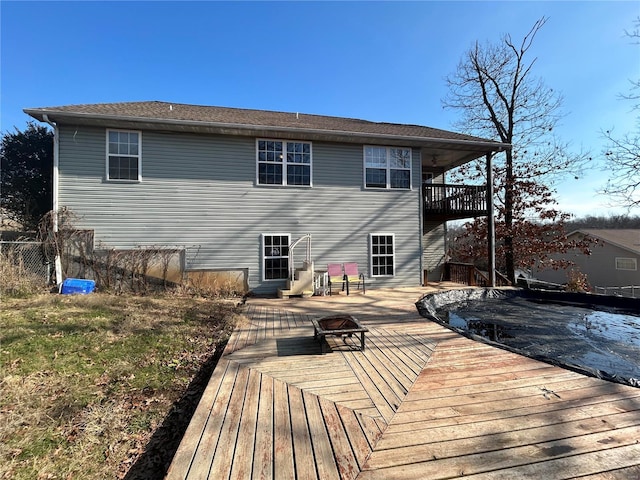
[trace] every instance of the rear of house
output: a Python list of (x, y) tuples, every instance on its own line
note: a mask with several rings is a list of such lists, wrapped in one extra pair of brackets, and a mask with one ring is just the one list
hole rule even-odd
[(416, 126), (379, 123), (333, 117), (148, 102), (26, 109), (27, 113), (54, 126), (57, 142), (54, 187), (54, 209), (67, 208), (79, 217), (77, 227), (92, 231), (96, 248), (170, 248), (182, 251), (178, 267), (182, 276), (206, 272), (230, 272), (241, 277), (247, 288), (258, 294), (271, 293), (284, 286), (289, 270), (288, 246), (306, 233), (312, 235), (312, 258), (318, 271), (330, 263), (357, 262), (371, 286), (399, 286), (420, 285), (426, 273), (437, 279), (444, 254), (444, 221), (424, 217), (422, 183), (442, 180), (446, 170), (501, 148), (500, 144), (460, 134)]

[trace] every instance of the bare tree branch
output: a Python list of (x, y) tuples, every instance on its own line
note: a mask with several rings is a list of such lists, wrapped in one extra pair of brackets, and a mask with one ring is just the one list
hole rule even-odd
[[(578, 171), (588, 155), (584, 153), (570, 153), (567, 142), (563, 142), (555, 136), (555, 127), (563, 115), (561, 111), (562, 97), (533, 74), (537, 58), (529, 59), (530, 52), (537, 34), (547, 21), (547, 17), (541, 17), (519, 43), (515, 42), (510, 35), (504, 35), (498, 43), (481, 46), (478, 42), (466, 53), (453, 74), (447, 77), (449, 93), (443, 100), (443, 107), (457, 110), (461, 114), (456, 126), (466, 132), (513, 145), (511, 149), (496, 157), (494, 173), (497, 211), (501, 223), (501, 236), (505, 258), (503, 263), (509, 277), (513, 280), (516, 252), (530, 251), (517, 248), (517, 237), (524, 224), (530, 225), (531, 216), (545, 221), (565, 219), (564, 215), (549, 206), (555, 203), (550, 186), (557, 177)], [(466, 180), (470, 178), (481, 179), (484, 174), (482, 168), (462, 168)], [(547, 241), (540, 244), (555, 245), (554, 242)]]
[[(613, 130), (601, 132), (608, 145), (604, 152), (606, 169), (609, 173), (609, 177), (605, 186), (601, 192), (607, 195), (617, 206), (623, 206), (629, 209), (640, 206), (640, 114), (636, 119), (636, 130), (618, 136), (614, 135)], [(631, 109), (640, 111), (640, 92), (640, 79), (631, 80), (631, 94), (621, 94), (620, 98), (636, 102)], [(636, 45), (640, 44), (640, 16), (635, 21), (634, 31), (625, 31), (625, 35), (631, 38)]]

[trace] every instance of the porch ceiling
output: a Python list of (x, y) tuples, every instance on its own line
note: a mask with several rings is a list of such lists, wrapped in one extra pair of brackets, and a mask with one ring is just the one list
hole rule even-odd
[(449, 144), (447, 145), (435, 145), (423, 146), (421, 149), (423, 171), (441, 172), (450, 170), (474, 160), (485, 156), (486, 154), (506, 150), (508, 146), (504, 145), (500, 148), (496, 147)]

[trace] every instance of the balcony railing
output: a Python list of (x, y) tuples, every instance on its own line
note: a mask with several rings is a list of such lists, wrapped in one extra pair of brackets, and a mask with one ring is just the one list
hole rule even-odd
[(486, 186), (460, 185), (434, 184), (423, 184), (423, 189), (424, 209), (425, 219), (442, 220), (452, 220), (487, 215), (487, 209)]

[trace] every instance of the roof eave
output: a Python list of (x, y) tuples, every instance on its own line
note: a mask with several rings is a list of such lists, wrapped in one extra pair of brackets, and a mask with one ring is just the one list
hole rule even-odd
[(636, 249), (604, 237), (587, 229), (577, 229), (567, 234), (567, 237), (569, 237), (576, 234), (580, 234), (586, 236), (595, 237), (603, 242), (603, 243), (611, 245), (629, 252), (635, 255), (640, 255), (640, 249)]
[(167, 119), (109, 115), (89, 114), (42, 109), (24, 109), (25, 113), (41, 121), (45, 114), (54, 121), (58, 119), (91, 121), (92, 120), (122, 123), (130, 122), (138, 124), (145, 123), (160, 126), (164, 125), (178, 127), (203, 127), (214, 130), (218, 129), (223, 133), (230, 133), (229, 131), (247, 132), (247, 136), (261, 131), (286, 132), (304, 135), (314, 135), (329, 138), (338, 136), (350, 139), (356, 138), (361, 139), (378, 139), (408, 143), (412, 145), (418, 145), (426, 143), (430, 145), (438, 144), (457, 145), (461, 147), (494, 151), (502, 151), (510, 149), (510, 145), (498, 142), (428, 137), (356, 132), (335, 130), (302, 128), (268, 125), (254, 125), (246, 124)]

